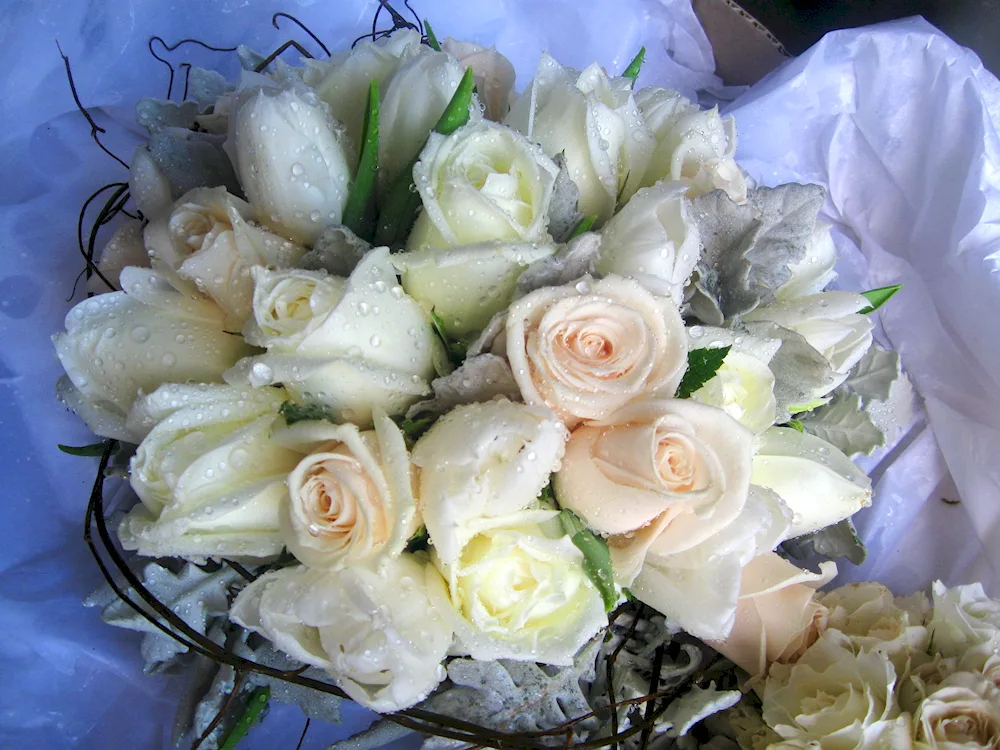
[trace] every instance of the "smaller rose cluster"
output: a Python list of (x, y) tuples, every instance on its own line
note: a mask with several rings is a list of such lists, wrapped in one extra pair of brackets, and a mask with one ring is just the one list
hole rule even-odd
[[(1000, 602), (986, 596), (980, 583), (950, 588), (936, 581), (931, 602), (923, 593), (899, 598), (877, 583), (850, 584), (820, 595), (794, 585), (757, 598), (758, 618), (743, 621), (723, 651), (759, 677), (755, 688), (762, 702), (762, 720), (743, 708), (720, 718), (721, 733), (746, 748), (835, 748), (908, 750), (993, 748), (1000, 746)], [(777, 633), (781, 649), (794, 623), (801, 627), (785, 650), (756, 654), (756, 643), (770, 643)]]
[[(515, 98), (511, 65), (495, 51), (448, 40), (439, 51), (405, 30), (326, 60), (244, 78), (196, 119), (189, 134), (218, 139), (232, 163), (238, 186), (179, 186), (145, 144), (137, 151), (130, 182), (145, 219), (124, 224), (101, 258), (101, 275), (119, 287), (75, 306), (54, 343), (66, 371), (59, 394), (98, 434), (136, 445), (129, 480), (140, 500), (118, 529), (123, 546), (145, 556), (240, 560), (264, 568), (232, 604), (231, 619), (302, 662), (326, 669), (352, 699), (383, 712), (422, 701), (444, 678), (448, 654), (564, 665), (607, 624), (606, 610), (630, 595), (744, 664), (759, 667), (804, 649), (801, 623), (820, 616), (811, 592), (833, 574), (803, 571), (774, 552), (780, 543), (841, 521), (870, 502), (871, 482), (840, 450), (788, 420), (827, 401), (873, 343), (863, 295), (825, 291), (836, 255), (828, 231), (811, 216), (797, 229), (805, 260), (781, 271), (781, 284), (717, 326), (701, 325), (691, 305), (698, 283), (729, 273), (703, 264), (703, 248), (719, 239), (701, 232), (692, 200), (705, 194), (752, 220), (751, 242), (781, 216), (758, 207), (735, 160), (735, 124), (665, 88), (633, 89), (634, 79), (610, 76), (597, 65), (575, 72), (544, 55), (530, 87)], [(347, 226), (360, 194), (385, 217), (410, 200), (420, 203), (403, 241), (390, 248)], [(776, 595), (795, 607), (795, 617), (778, 623), (767, 600)], [(801, 362), (816, 376), (794, 387)], [(454, 111), (463, 89), (473, 99)]]

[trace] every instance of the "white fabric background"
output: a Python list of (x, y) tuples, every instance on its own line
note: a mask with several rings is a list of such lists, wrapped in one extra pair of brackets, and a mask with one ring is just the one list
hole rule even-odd
[[(82, 266), (75, 247), (76, 216), (83, 199), (100, 184), (124, 178), (124, 170), (90, 143), (86, 123), (73, 106), (54, 39), (71, 58), (80, 96), (109, 133), (105, 141), (128, 161), (131, 153), (131, 105), (137, 98), (166, 92), (166, 69), (146, 51), (146, 39), (158, 33), (170, 43), (191, 35), (222, 46), (243, 42), (266, 53), (291, 36), (314, 50), (313, 44), (287, 21), (278, 32), (269, 25), (271, 12), (284, 10), (300, 17), (335, 50), (365, 31), (376, 3), (364, 0), (258, 2), (6, 0), (0, 30), (0, 400), (0, 493), (0, 682), (5, 688), (0, 711), (0, 747), (166, 748), (176, 700), (175, 682), (142, 676), (136, 635), (107, 627), (79, 601), (101, 582), (82, 540), (82, 516), (96, 460), (65, 456), (54, 446), (92, 442), (83, 426), (54, 402), (53, 385), (60, 372), (48, 337), (61, 328), (73, 279)], [(922, 417), (897, 448), (871, 460), (878, 483), (875, 506), (862, 521), (874, 558), (851, 576), (879, 578), (906, 592), (940, 575), (952, 584), (978, 576), (996, 588), (1000, 557), (996, 523), (1000, 505), (1000, 408), (996, 397), (1000, 355), (993, 327), (1000, 318), (997, 140), (998, 84), (969, 54), (919, 20), (858, 32), (840, 32), (763, 82), (736, 103), (742, 163), (765, 185), (797, 178), (826, 184), (832, 190), (826, 213), (838, 224), (846, 286), (876, 286), (903, 280), (907, 288), (882, 314), (886, 332), (927, 402), (932, 433)], [(658, 83), (689, 93), (716, 86), (710, 48), (686, 0), (415, 1), (438, 33), (495, 45), (515, 62), (520, 88), (530, 79), (539, 51), (546, 48), (564, 63), (582, 67), (594, 59), (618, 72), (643, 43), (650, 51), (639, 84)], [(250, 748), (292, 747), (302, 726), (298, 708), (278, 706), (247, 743)], [(169, 55), (176, 64), (186, 60), (236, 75), (233, 59), (187, 47)], [(313, 726), (304, 747), (316, 749), (343, 730)], [(945, 506), (938, 497), (959, 491), (964, 503)], [(359, 709), (347, 717), (355, 728), (371, 718)]]

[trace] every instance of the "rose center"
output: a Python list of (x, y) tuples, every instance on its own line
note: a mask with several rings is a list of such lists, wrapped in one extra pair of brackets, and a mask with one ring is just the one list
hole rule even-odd
[(686, 492), (694, 489), (697, 475), (697, 458), (692, 446), (685, 440), (679, 436), (660, 436), (655, 451), (655, 458), (656, 466), (662, 481), (671, 490), (677, 492)]
[(345, 545), (367, 537), (370, 530), (375, 542), (384, 541), (387, 526), (381, 512), (378, 489), (359, 461), (351, 456), (338, 456), (323, 460), (312, 467), (298, 494), (302, 502), (302, 509), (309, 534), (314, 537)]
[(220, 232), (219, 221), (199, 208), (191, 207), (186, 209), (180, 209), (174, 212), (169, 223), (171, 233), (192, 253), (199, 251), (206, 242), (209, 235)]

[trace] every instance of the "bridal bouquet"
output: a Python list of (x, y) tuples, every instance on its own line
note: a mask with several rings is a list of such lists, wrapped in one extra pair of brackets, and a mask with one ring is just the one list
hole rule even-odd
[[(864, 553), (849, 518), (871, 502), (871, 480), (850, 460), (893, 438), (895, 404), (907, 387), (896, 355), (874, 344), (871, 314), (897, 290), (829, 291), (837, 252), (818, 214), (826, 195), (818, 185), (754, 186), (735, 161), (736, 124), (664, 87), (634, 88), (643, 52), (618, 76), (595, 65), (576, 72), (543, 53), (533, 80), (515, 95), (513, 66), (495, 50), (447, 39), (395, 16), (399, 28), (298, 68), (239, 49), (244, 72), (235, 84), (210, 71), (189, 67), (184, 102), (141, 100), (135, 113), (150, 137), (132, 155), (128, 188), (138, 213), (124, 221), (87, 272), (91, 297), (72, 308), (54, 345), (66, 372), (58, 394), (102, 438), (103, 468), (126, 475), (139, 502), (116, 520), (120, 545), (138, 554), (124, 573), (144, 597), (135, 605), (119, 587), (90, 597), (110, 622), (148, 632), (142, 646), (149, 670), (193, 674), (193, 697), (179, 718), (177, 735), (204, 747), (232, 747), (269, 698), (299, 702), (310, 716), (335, 719), (338, 695), (392, 716), (366, 734), (370, 747), (435, 714), (453, 719), (437, 746), (649, 743), (834, 748), (943, 746), (958, 736), (997, 738), (997, 604), (969, 587), (899, 602), (874, 585), (815, 595), (837, 572), (829, 560), (815, 572), (793, 561), (808, 551), (857, 561)], [(220, 667), (207, 657), (206, 643), (233, 657)], [(748, 672), (762, 700), (740, 692)]]

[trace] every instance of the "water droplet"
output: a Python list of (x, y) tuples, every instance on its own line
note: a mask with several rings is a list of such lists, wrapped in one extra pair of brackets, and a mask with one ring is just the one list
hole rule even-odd
[(133, 327), (130, 333), (131, 339), (137, 343), (145, 343), (150, 337), (150, 331), (148, 327), (140, 325)]
[(259, 361), (252, 366), (251, 371), (253, 378), (263, 383), (270, 383), (273, 378), (273, 371), (269, 366)]
[(303, 174), (305, 170), (302, 164), (298, 163), (294, 163), (291, 168), (291, 173), (295, 176), (299, 176)]
[(376, 347), (380, 345), (381, 341), (378, 335), (373, 335), (369, 342), (371, 346)]
[(161, 358), (161, 362), (163, 366), (168, 368), (172, 367), (176, 364), (177, 360), (176, 356), (172, 353), (168, 352), (163, 354)]

